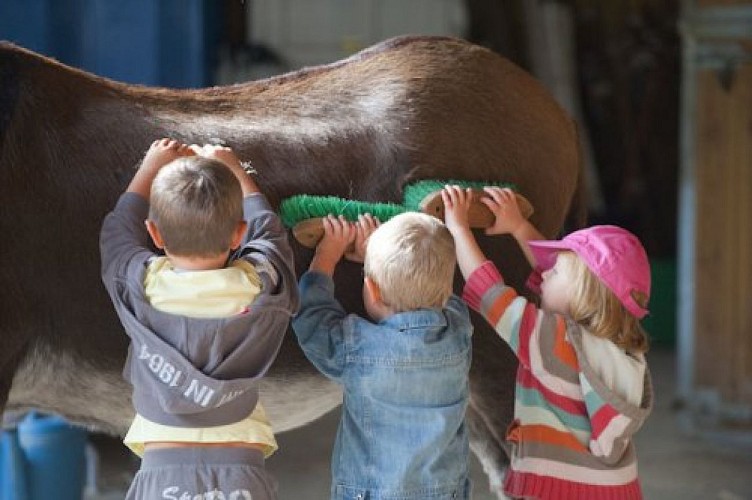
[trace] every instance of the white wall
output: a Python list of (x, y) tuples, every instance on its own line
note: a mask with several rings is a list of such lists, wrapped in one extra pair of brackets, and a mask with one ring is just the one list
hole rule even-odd
[[(463, 0), (254, 0), (248, 14), (249, 42), (263, 44), (277, 52), (286, 63), (286, 70), (332, 62), (350, 55), (366, 47), (390, 37), (406, 34), (424, 34), (461, 36), (465, 35), (466, 15)], [(217, 83), (259, 78), (275, 72), (273, 67), (261, 68), (239, 67), (236, 60), (231, 68), (226, 60), (218, 74)]]

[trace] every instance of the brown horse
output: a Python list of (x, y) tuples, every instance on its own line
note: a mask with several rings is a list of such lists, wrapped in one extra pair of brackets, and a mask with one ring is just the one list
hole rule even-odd
[[(557, 234), (581, 191), (581, 170), (575, 125), (537, 81), (513, 64), (485, 49), (454, 38), (405, 37), (389, 40), (342, 61), (248, 84), (192, 90), (172, 90), (126, 85), (100, 78), (9, 44), (0, 44), (0, 263), (0, 409), (40, 408), (110, 433), (123, 433), (133, 415), (129, 388), (120, 376), (128, 344), (99, 279), (98, 235), (102, 218), (113, 206), (150, 142), (165, 135), (191, 144), (222, 140), (258, 170), (258, 183), (275, 207), (284, 198), (298, 193), (325, 194), (373, 202), (401, 201), (403, 185), (421, 179), (456, 179), (515, 182), (536, 209), (532, 220), (548, 237)], [(468, 417), (472, 447), (496, 488), (507, 464), (503, 434), (512, 417), (515, 358), (485, 322), (475, 316), (474, 356)], [(286, 430), (308, 423), (341, 402), (341, 392), (315, 371), (302, 354), (293, 336), (289, 334), (261, 393), (276, 429)], [(485, 252), (493, 257), (509, 282), (520, 286), (529, 270), (520, 252), (509, 238), (481, 238)], [(359, 268), (346, 262), (336, 276), (337, 292), (346, 308), (361, 313)], [(295, 245), (297, 271), (306, 269), (311, 252)]]

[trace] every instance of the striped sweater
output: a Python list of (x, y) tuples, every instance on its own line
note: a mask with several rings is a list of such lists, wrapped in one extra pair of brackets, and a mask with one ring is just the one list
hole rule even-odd
[(632, 435), (639, 429), (652, 408), (652, 388), (644, 357), (628, 355), (609, 341), (597, 338), (563, 316), (542, 311), (506, 285), (493, 263), (488, 261), (473, 272), (466, 283), (463, 298), (474, 309), (483, 315), (515, 353), (519, 361), (515, 394), (515, 419), (506, 436), (512, 448), (511, 466), (504, 481), (505, 494), (513, 497), (543, 499), (642, 499)]

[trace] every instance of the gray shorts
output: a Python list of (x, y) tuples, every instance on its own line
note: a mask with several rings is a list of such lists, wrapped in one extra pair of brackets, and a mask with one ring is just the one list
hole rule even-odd
[(276, 481), (265, 470), (263, 453), (258, 450), (243, 448), (185, 447), (187, 448), (168, 448), (147, 450), (144, 454), (140, 469), (135, 476), (126, 496), (126, 500), (193, 500), (197, 498), (209, 500), (276, 500)]

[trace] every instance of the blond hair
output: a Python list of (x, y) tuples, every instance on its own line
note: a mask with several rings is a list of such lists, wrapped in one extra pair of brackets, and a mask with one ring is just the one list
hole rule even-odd
[(238, 180), (228, 167), (219, 161), (200, 157), (186, 157), (175, 160), (161, 169), (153, 181), (151, 189), (149, 218), (154, 222), (161, 234), (166, 250), (175, 255), (197, 257), (214, 256), (230, 250), (233, 234), (242, 218), (242, 191)]
[(628, 352), (635, 353), (645, 353), (648, 349), (648, 338), (638, 319), (627, 310), (616, 295), (587, 267), (586, 263), (573, 252), (566, 251), (560, 253), (561, 257), (571, 269), (574, 277), (573, 284), (572, 299), (569, 306), (569, 310), (571, 318), (595, 336), (607, 339)]
[(454, 240), (445, 225), (437, 219), (425, 214), (408, 212), (397, 216), (380, 226), (370, 237), (368, 241), (364, 266), (364, 273), (379, 286), (383, 302), (395, 312), (409, 311), (424, 308), (440, 308), (444, 306), (451, 295), (456, 262)]

